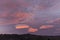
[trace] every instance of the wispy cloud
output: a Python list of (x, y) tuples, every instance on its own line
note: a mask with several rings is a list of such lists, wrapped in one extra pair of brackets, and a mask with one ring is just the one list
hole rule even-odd
[(48, 20), (47, 23), (58, 24), (60, 24), (60, 18), (55, 18), (57, 19)]
[(47, 29), (55, 27), (52, 25), (43, 25), (39, 27), (41, 28), (39, 29)]
[(31, 26), (23, 24), (22, 25), (20, 24), (21, 25), (16, 25), (16, 29), (22, 29), (29, 28)]

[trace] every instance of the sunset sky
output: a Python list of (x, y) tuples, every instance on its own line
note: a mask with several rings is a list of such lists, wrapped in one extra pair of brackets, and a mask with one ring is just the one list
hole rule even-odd
[(37, 35), (60, 35), (60, 0), (0, 0), (0, 34), (24, 34), (29, 33)]

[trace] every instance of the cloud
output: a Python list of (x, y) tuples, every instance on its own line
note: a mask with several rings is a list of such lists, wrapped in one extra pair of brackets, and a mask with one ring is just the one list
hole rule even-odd
[(49, 10), (50, 10), (50, 13), (54, 13), (56, 16), (58, 12), (59, 14), (60, 10), (60, 0), (59, 2), (54, 4)]
[(60, 23), (60, 18), (56, 18), (54, 21), (54, 23)]
[[(29, 3), (26, 2), (26, 0), (17, 0), (17, 1), (12, 1), (12, 0), (10, 0), (8, 1), (6, 0), (4, 2), (2, 1), (2, 3), (0, 3), (2, 7), (2, 8), (1, 8), (2, 10), (0, 11), (0, 19), (2, 18), (3, 19), (3, 21), (2, 20), (0, 20), (1, 22), (0, 22), (0, 25), (18, 24), (18, 23), (28, 23), (31, 22), (32, 19), (34, 18), (32, 16), (33, 14), (31, 12), (28, 12), (29, 13), (25, 12), (27, 10), (28, 11), (27, 9), (28, 9)], [(2, 4), (2, 3), (4, 3)], [(26, 10), (24, 11), (24, 10)], [(7, 10), (8, 9), (8, 10)], [(15, 10), (16, 9), (16, 10)]]
[(55, 29), (58, 31), (60, 31), (60, 28)]
[(16, 25), (16, 29), (23, 29), (31, 27), (29, 25), (21, 24), (20, 25)]
[(0, 25), (4, 25), (15, 24), (21, 23), (25, 23), (32, 22), (30, 21), (34, 18), (32, 16), (34, 15), (30, 13), (20, 12), (16, 12), (18, 13), (13, 13), (11, 14), (7, 13), (9, 14), (5, 13), (1, 14), (0, 19)]
[(35, 28), (34, 28), (30, 28), (29, 27), (28, 32), (35, 32), (39, 30)]
[(59, 35), (60, 31), (60, 28), (56, 28), (55, 32), (53, 33), (58, 33)]
[(47, 29), (55, 27), (52, 25), (43, 25), (39, 27), (41, 28), (39, 29)]
[(60, 18), (55, 18), (57, 19), (47, 21), (47, 23), (59, 24), (60, 24)]
[(47, 7), (45, 5), (41, 4), (42, 5), (37, 5), (31, 9), (34, 11), (41, 10), (43, 10)]

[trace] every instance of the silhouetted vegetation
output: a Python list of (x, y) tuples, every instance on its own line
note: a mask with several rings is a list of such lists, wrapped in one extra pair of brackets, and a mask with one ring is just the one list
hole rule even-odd
[(0, 40), (60, 40), (60, 36), (42, 36), (38, 35), (26, 34), (19, 35), (17, 34), (0, 34)]

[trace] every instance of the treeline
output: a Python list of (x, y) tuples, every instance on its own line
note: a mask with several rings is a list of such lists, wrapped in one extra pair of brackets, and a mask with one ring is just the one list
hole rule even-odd
[(0, 40), (60, 40), (60, 36), (42, 36), (38, 35), (26, 34), (19, 35), (17, 34), (0, 34)]

